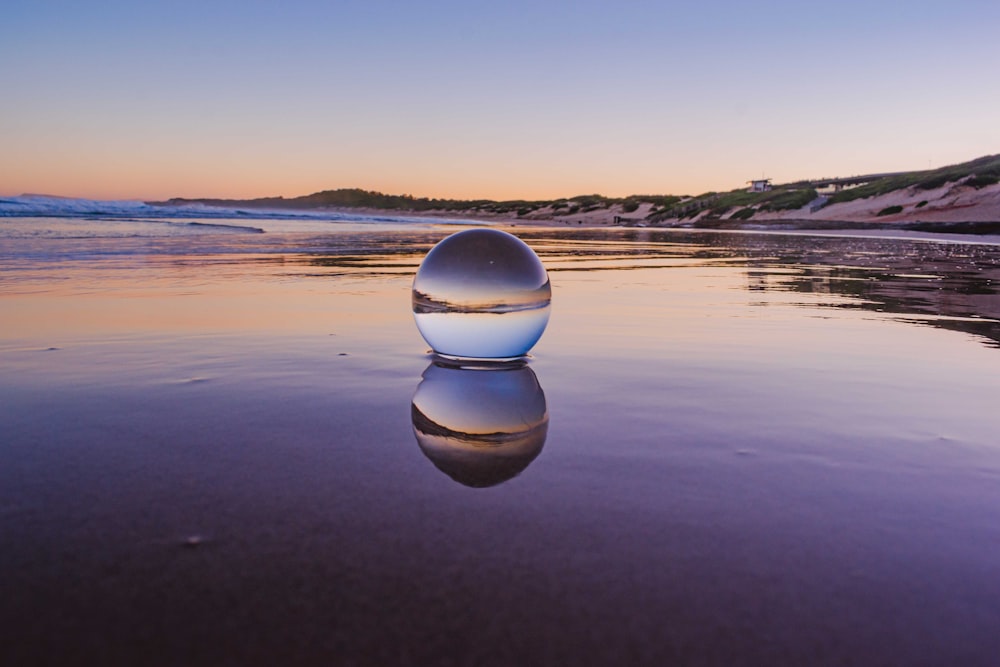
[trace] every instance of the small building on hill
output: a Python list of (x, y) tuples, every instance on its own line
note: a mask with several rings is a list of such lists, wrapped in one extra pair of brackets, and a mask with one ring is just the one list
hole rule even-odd
[(757, 180), (752, 180), (746, 182), (750, 184), (749, 192), (765, 192), (772, 189), (771, 179), (761, 179)]

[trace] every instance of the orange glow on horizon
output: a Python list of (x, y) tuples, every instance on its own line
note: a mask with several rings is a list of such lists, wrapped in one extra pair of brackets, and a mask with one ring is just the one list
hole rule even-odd
[(445, 199), (548, 200), (587, 194), (621, 197), (636, 194), (663, 195), (691, 195), (742, 188), (748, 179), (766, 176), (779, 183), (804, 179), (945, 166), (982, 156), (989, 150), (955, 144), (929, 165), (919, 146), (906, 146), (884, 154), (860, 156), (848, 146), (817, 153), (809, 143), (777, 150), (763, 138), (753, 138), (741, 146), (734, 136), (704, 147), (696, 140), (648, 147), (637, 141), (620, 145), (605, 140), (594, 145), (578, 145), (557, 136), (530, 151), (519, 145), (504, 146), (499, 140), (467, 145), (454, 136), (441, 146), (412, 137), (393, 144), (390, 137), (368, 145), (341, 145), (332, 139), (312, 146), (300, 140), (286, 144), (262, 137), (258, 142), (223, 138), (207, 139), (204, 147), (194, 140), (172, 141), (166, 134), (134, 146), (126, 137), (102, 144), (99, 138), (67, 136), (13, 138), (0, 157), (0, 195), (40, 194), (95, 199), (158, 201), (173, 198), (247, 199), (279, 196), (291, 198), (326, 190), (357, 188), (395, 195)]

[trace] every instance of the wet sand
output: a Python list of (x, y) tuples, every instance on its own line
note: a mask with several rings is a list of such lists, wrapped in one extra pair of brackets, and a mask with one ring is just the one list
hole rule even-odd
[(1000, 650), (1000, 445), (1000, 247), (907, 240), (629, 230), (514, 229), (541, 255), (553, 284), (551, 323), (525, 367), (485, 370), (435, 366), (412, 321), (409, 289), (422, 253), (453, 228), (216, 236), (192, 239), (6, 240), (2, 246), (0, 361), (0, 535), (0, 662), (6, 664), (270, 665), (833, 664), (992, 664)]

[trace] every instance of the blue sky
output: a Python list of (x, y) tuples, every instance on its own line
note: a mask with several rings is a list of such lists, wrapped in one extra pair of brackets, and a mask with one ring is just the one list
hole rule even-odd
[(507, 2), (500, 4), (464, 2), (264, 2), (75, 3), (6, 1), (0, 11), (0, 194), (31, 192), (110, 198), (295, 195), (340, 186), (431, 196), (521, 198), (648, 192), (677, 194), (730, 189), (762, 174), (779, 180), (940, 166), (1000, 151), (1000, 87), (995, 83), (1000, 62), (1000, 4), (995, 1), (802, 3)]

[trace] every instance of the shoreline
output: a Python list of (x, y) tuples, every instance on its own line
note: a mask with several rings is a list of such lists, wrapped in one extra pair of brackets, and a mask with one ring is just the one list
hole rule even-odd
[(494, 224), (512, 228), (525, 227), (580, 229), (634, 228), (641, 229), (668, 229), (694, 231), (810, 232), (845, 232), (853, 235), (874, 232), (883, 234), (913, 236), (924, 234), (963, 237), (1000, 237), (1000, 221), (911, 221), (907, 220), (891, 221), (875, 220), (869, 221), (771, 217), (754, 220), (713, 219), (655, 222), (615, 215), (611, 208), (573, 216), (528, 216), (490, 215), (468, 211), (405, 211), (364, 208), (339, 208), (327, 210), (339, 213), (435, 220), (442, 219)]

